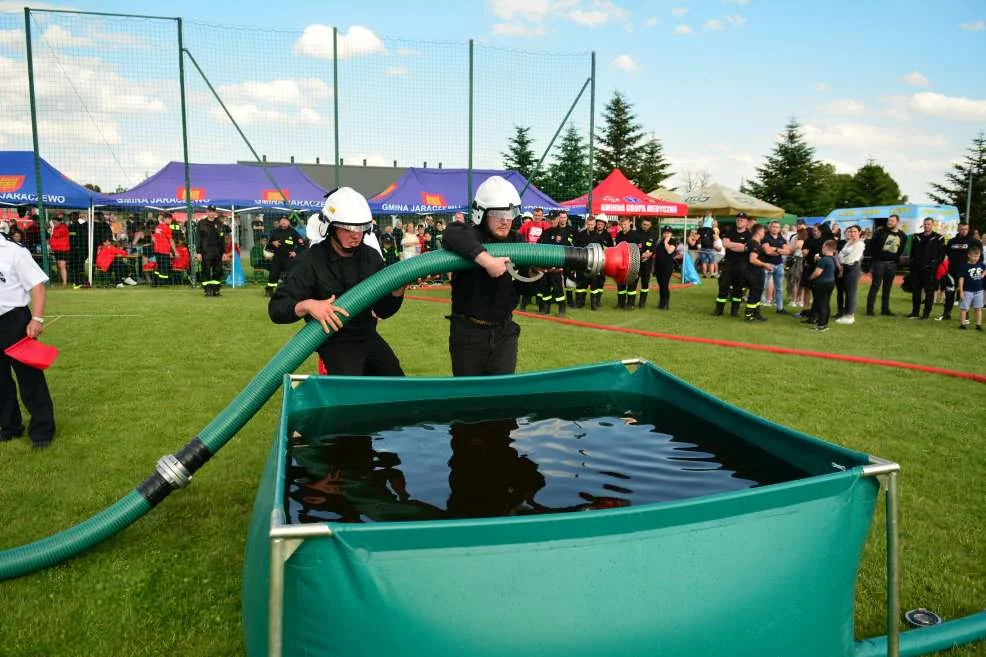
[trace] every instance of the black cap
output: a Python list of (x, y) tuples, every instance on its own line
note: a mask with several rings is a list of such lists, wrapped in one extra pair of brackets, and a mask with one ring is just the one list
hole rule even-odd
[(746, 213), (741, 211), (742, 212), (737, 213), (736, 218), (736, 219), (740, 219), (740, 218), (744, 219), (748, 219), (749, 218), (747, 214)]
[(664, 225), (662, 228), (661, 232), (663, 233), (665, 232), (669, 232), (673, 233), (673, 229), (672, 227), (668, 225)]
[(216, 206), (211, 204), (210, 203), (207, 207), (207, 211), (216, 211)]

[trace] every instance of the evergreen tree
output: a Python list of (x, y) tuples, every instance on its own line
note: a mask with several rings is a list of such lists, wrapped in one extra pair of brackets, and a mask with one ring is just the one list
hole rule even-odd
[(898, 184), (883, 167), (872, 160), (868, 160), (866, 164), (857, 171), (852, 180), (852, 193), (854, 206), (869, 206), (890, 205), (907, 202), (907, 197), (902, 195)]
[[(986, 229), (986, 135), (979, 133), (968, 152), (963, 163), (954, 164), (951, 170), (945, 173), (945, 183), (932, 183), (933, 192), (928, 195), (937, 203), (956, 206), (959, 210), (960, 220), (969, 223), (973, 227), (982, 230)], [(967, 214), (967, 202), (971, 177), (971, 211)]]
[(532, 148), (533, 140), (529, 135), (531, 127), (515, 126), (515, 133), (508, 143), (508, 151), (503, 154), (503, 169), (516, 171), (530, 180), (538, 160)]
[(819, 214), (824, 215), (833, 209), (856, 206), (855, 195), (852, 187), (853, 181), (853, 175), (836, 173), (835, 166), (829, 163), (820, 163), (817, 169), (817, 174), (821, 180), (821, 187), (819, 204), (821, 210)]
[(793, 117), (785, 127), (785, 131), (771, 154), (766, 157), (764, 164), (758, 167), (756, 179), (745, 182), (742, 188), (743, 192), (783, 208), (789, 213), (807, 216), (825, 211), (822, 186), (823, 178), (820, 174), (820, 163), (815, 160), (814, 149), (805, 142), (800, 124)]
[(614, 168), (618, 168), (631, 180), (637, 179), (640, 143), (643, 137), (643, 130), (632, 111), (632, 106), (620, 92), (616, 90), (613, 97), (606, 106), (603, 113), (604, 125), (596, 137), (597, 143), (594, 155), (594, 178), (596, 182), (606, 177)]
[(558, 201), (563, 201), (575, 198), (589, 191), (588, 150), (586, 142), (571, 123), (569, 125), (556, 149), (554, 160), (548, 170), (542, 189), (546, 193), (552, 198)]
[(84, 185), (84, 187), (92, 191), (99, 193), (101, 193), (101, 189), (99, 185), (92, 183), (88, 183)]
[(663, 146), (658, 139), (651, 137), (641, 149), (638, 167), (635, 180), (636, 185), (647, 194), (661, 185), (666, 180), (674, 175), (670, 170), (670, 165), (663, 152)]

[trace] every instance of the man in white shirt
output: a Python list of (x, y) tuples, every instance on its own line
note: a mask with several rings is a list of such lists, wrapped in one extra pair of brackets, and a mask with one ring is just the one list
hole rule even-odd
[[(7, 356), (3, 351), (25, 337), (37, 338), (44, 330), (45, 284), (48, 278), (36, 263), (27, 249), (0, 237), (0, 442), (6, 442), (25, 433), (16, 391), (19, 386), (21, 399), (31, 416), (28, 432), (33, 445), (37, 449), (50, 446), (55, 432), (53, 405), (43, 371), (21, 363)], [(12, 371), (18, 376), (15, 387)]]

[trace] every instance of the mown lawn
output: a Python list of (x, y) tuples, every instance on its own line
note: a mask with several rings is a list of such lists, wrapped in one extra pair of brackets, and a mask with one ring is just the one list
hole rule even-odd
[[(14, 547), (78, 523), (128, 492), (151, 472), (157, 458), (180, 447), (224, 407), (297, 328), (270, 324), (259, 288), (225, 291), (221, 299), (205, 299), (199, 291), (136, 289), (49, 292), (47, 341), (58, 345), (62, 354), (47, 376), (56, 405), (58, 435), (51, 449), (34, 453), (24, 438), (0, 446), (0, 466), (6, 477), (0, 492), (0, 547)], [(983, 385), (971, 381), (897, 369), (653, 339), (523, 318), (519, 369), (527, 371), (631, 357), (642, 357), (719, 397), (779, 423), (901, 463), (902, 606), (906, 609), (925, 606), (950, 619), (986, 608), (986, 507)], [(245, 535), (256, 487), (276, 424), (279, 394), (195, 478), (193, 484), (127, 530), (80, 557), (51, 569), (0, 585), (0, 654), (16, 656), (243, 655), (239, 594)], [(751, 326), (734, 319), (709, 317), (715, 290), (708, 285), (673, 292), (671, 312), (613, 310), (615, 293), (607, 293), (602, 312), (572, 311), (571, 317), (662, 332), (890, 359), (986, 374), (986, 335), (939, 323), (863, 317), (852, 328), (835, 325), (827, 334), (812, 334), (790, 317), (774, 317), (765, 325)], [(400, 313), (380, 327), (410, 375), (448, 375), (446, 304), (408, 301)], [(884, 634), (882, 513), (878, 510), (857, 589), (857, 636)], [(986, 655), (983, 645), (957, 650), (956, 655)], [(903, 316), (910, 308), (899, 292), (893, 307)], [(447, 298), (446, 291), (426, 290), (413, 293)], [(312, 358), (301, 369), (314, 372)]]

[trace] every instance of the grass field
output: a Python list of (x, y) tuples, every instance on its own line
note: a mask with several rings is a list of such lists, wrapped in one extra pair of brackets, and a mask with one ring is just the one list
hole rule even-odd
[[(6, 478), (0, 489), (0, 547), (14, 547), (76, 524), (126, 494), (150, 473), (158, 456), (175, 451), (216, 415), (299, 327), (271, 325), (260, 290), (256, 286), (210, 299), (190, 290), (129, 289), (49, 292), (45, 341), (58, 345), (62, 354), (47, 376), (56, 405), (58, 433), (52, 448), (35, 453), (24, 438), (0, 446), (0, 467)], [(925, 606), (950, 619), (986, 608), (986, 506), (983, 384), (939, 375), (616, 334), (523, 318), (519, 370), (536, 370), (629, 357), (644, 358), (723, 399), (781, 424), (901, 463), (902, 608)], [(243, 655), (239, 594), (245, 535), (256, 487), (276, 424), (279, 394), (195, 478), (193, 484), (127, 530), (80, 557), (51, 569), (0, 585), (0, 654), (12, 656)], [(663, 332), (873, 357), (986, 373), (986, 335), (942, 323), (875, 317), (819, 335), (768, 309), (768, 324), (752, 326), (735, 319), (709, 317), (715, 290), (707, 285), (673, 292), (671, 312), (613, 310), (615, 294), (607, 293), (603, 311), (590, 315), (593, 321)], [(446, 304), (408, 301), (400, 313), (380, 326), (409, 375), (448, 375)], [(865, 554), (857, 594), (857, 637), (884, 634), (884, 571), (882, 514), (879, 509)], [(957, 656), (986, 655), (982, 644), (954, 651)], [(893, 307), (903, 316), (910, 308), (898, 291)], [(415, 295), (447, 297), (447, 291), (415, 291)], [(570, 312), (575, 319), (591, 319), (585, 310)], [(312, 358), (301, 369), (315, 372)]]

